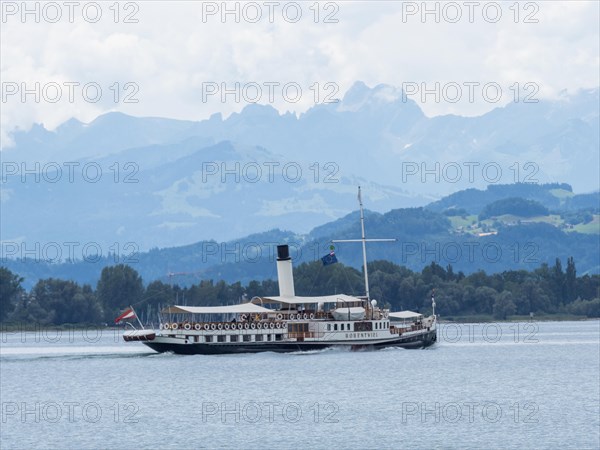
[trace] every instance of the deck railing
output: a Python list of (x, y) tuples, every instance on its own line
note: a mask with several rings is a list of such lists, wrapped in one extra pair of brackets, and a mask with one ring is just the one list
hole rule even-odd
[(240, 332), (251, 331), (256, 332), (265, 331), (274, 332), (288, 329), (284, 321), (262, 321), (260, 322), (167, 322), (161, 325), (162, 330), (182, 333), (194, 331), (199, 332)]

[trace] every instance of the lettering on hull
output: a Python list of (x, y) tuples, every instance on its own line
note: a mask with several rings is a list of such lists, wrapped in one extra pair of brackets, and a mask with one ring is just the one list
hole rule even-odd
[(361, 332), (359, 333), (346, 333), (345, 336), (346, 339), (351, 339), (370, 338), (379, 338), (379, 333), (377, 332)]

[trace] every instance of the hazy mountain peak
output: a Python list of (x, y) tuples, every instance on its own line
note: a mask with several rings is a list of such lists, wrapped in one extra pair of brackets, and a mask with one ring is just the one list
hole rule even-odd
[(378, 114), (389, 115), (391, 107), (394, 112), (399, 111), (404, 112), (408, 111), (416, 117), (425, 117), (420, 108), (413, 100), (404, 97), (402, 89), (386, 84), (379, 84), (370, 89), (362, 80), (354, 83), (344, 96), (342, 101), (336, 110), (343, 112), (347, 111), (352, 112), (357, 112), (365, 110)]
[(272, 117), (280, 117), (280, 112), (271, 105), (265, 105), (256, 103), (252, 103), (245, 106), (240, 114), (249, 117), (263, 117), (267, 118)]
[(342, 100), (343, 104), (350, 105), (364, 102), (372, 90), (362, 81), (356, 81), (345, 94)]

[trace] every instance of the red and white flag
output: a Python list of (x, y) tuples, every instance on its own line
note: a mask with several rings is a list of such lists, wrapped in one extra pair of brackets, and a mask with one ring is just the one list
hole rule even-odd
[(121, 320), (130, 319), (136, 317), (135, 310), (134, 312), (133, 308), (129, 308), (119, 316), (115, 319), (115, 324), (119, 323)]

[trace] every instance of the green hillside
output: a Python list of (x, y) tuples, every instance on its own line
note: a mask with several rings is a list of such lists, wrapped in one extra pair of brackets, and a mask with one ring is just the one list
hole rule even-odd
[[(564, 261), (570, 256), (574, 256), (581, 274), (600, 273), (600, 242), (600, 209), (593, 205), (599, 194), (574, 194), (568, 185), (540, 185), (516, 184), (490, 187), (484, 191), (472, 189), (458, 192), (422, 208), (404, 208), (394, 209), (383, 214), (365, 211), (367, 236), (374, 238), (395, 238), (395, 243), (368, 243), (368, 260), (386, 260), (416, 271), (433, 262), (445, 266), (449, 264), (467, 275), (481, 269), (491, 274), (511, 270), (534, 270), (541, 264), (551, 264), (558, 258)], [(274, 261), (275, 244), (290, 243), (295, 264), (315, 262), (328, 252), (333, 239), (357, 239), (361, 232), (358, 212), (354, 211), (340, 219), (321, 225), (305, 235), (274, 229), (228, 242), (202, 241), (185, 246), (160, 249), (138, 254), (130, 261), (117, 261), (130, 264), (147, 280), (176, 281), (190, 285), (201, 279), (219, 279), (246, 284), (253, 280), (271, 279), (276, 276)], [(80, 261), (52, 264), (41, 261), (5, 259), (2, 264), (25, 278), (26, 287), (31, 287), (38, 279), (54, 277), (95, 284), (103, 267), (115, 264), (114, 256), (108, 256), (94, 263)], [(362, 264), (361, 247), (356, 244), (336, 244), (336, 253), (341, 263), (357, 268)], [(572, 208), (577, 202), (582, 208)]]

